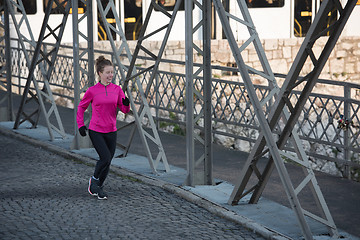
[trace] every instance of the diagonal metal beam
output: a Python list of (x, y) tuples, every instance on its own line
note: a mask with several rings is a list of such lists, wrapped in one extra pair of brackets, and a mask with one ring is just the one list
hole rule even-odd
[[(150, 166), (154, 174), (157, 174), (159, 169), (159, 163), (162, 162), (166, 172), (170, 171), (165, 152), (159, 135), (143, 89), (140, 79), (137, 76), (134, 80), (134, 86), (136, 87), (131, 88), (124, 85), (124, 91), (126, 91), (129, 98), (132, 110), (140, 137), (142, 141)], [(99, 0), (97, 0), (98, 8), (102, 19), (104, 23), (105, 30), (108, 35), (111, 46), (114, 53), (113, 57), (118, 67), (122, 80), (126, 82), (126, 72), (129, 72), (129, 68), (125, 67), (120, 58), (123, 51), (128, 61), (132, 62), (132, 56), (120, 23), (119, 17), (113, 0), (109, 1), (105, 8)], [(115, 32), (120, 36), (120, 48), (116, 47), (114, 40), (111, 34), (111, 29), (114, 29), (106, 20), (106, 14), (111, 11), (115, 19), (117, 29)], [(139, 93), (142, 107), (138, 110), (135, 106), (132, 91), (136, 89)], [(150, 125), (150, 130), (147, 131), (143, 126), (142, 123), (145, 117), (146, 117)], [(157, 148), (154, 158), (151, 152), (149, 143), (153, 143)], [(130, 74), (135, 75), (137, 72), (134, 66)]]
[[(181, 4), (182, 0), (176, 2), (174, 9), (171, 14), (164, 9), (155, 2), (155, 0), (152, 0), (150, 4), (143, 24), (140, 31), (136, 47), (132, 56), (128, 71), (127, 72), (126, 79), (123, 84), (123, 89), (127, 89), (129, 81), (135, 79), (142, 74), (149, 73), (150, 75), (144, 94), (146, 98), (149, 93), (154, 80), (157, 75), (158, 77), (158, 71), (159, 65), (167, 43), (171, 30), (175, 20), (176, 16)], [(157, 55), (153, 53), (148, 49), (144, 47), (143, 42), (150, 37), (165, 29), (164, 40), (163, 40)], [(152, 32), (146, 34), (147, 30), (152, 14), (155, 9), (164, 14), (169, 20), (169, 22), (157, 29)], [(141, 71), (134, 71), (136, 64), (136, 60), (142, 50), (146, 54), (150, 56), (154, 62), (154, 64)], [(128, 144), (124, 147), (125, 153), (125, 157), (130, 147), (133, 137), (134, 136), (130, 134)], [(144, 106), (142, 104), (138, 112), (142, 112)], [(136, 133), (132, 130), (132, 134)], [(132, 123), (129, 124), (135, 127)]]
[[(54, 63), (56, 59), (60, 44), (64, 31), (67, 18), (71, 7), (70, 0), (66, 0), (60, 4), (58, 1), (54, 1), (62, 12), (63, 16), (62, 22), (55, 28), (58, 29), (58, 35), (49, 34), (45, 36), (46, 30), (53, 32), (52, 28), (48, 24), (51, 11), (54, 0), (50, 0), (45, 11), (45, 15), (38, 41), (36, 44), (31, 34), (31, 39), (27, 41), (33, 46), (36, 45), (33, 57), (31, 61), (26, 49), (23, 39), (25, 37), (21, 34), (19, 26), (17, 26), (14, 10), (14, 7), (11, 14), (13, 18), (22, 48), (23, 48), (29, 71), (26, 84), (21, 101), (17, 116), (15, 121), (14, 128), (17, 129), (22, 122), (22, 117), (27, 116), (32, 116), (37, 119), (31, 121), (33, 129), (37, 126), (39, 118), (40, 112), (43, 113), (51, 140), (54, 140), (53, 130), (55, 131), (65, 138), (65, 133), (55, 101), (49, 84), (51, 75), (54, 68)], [(27, 99), (30, 90), (30, 86), (32, 82), (36, 93), (30, 93), (31, 97), (37, 101), (39, 105), (37, 110), (35, 110), (34, 114), (25, 114)], [(55, 46), (47, 53), (42, 50), (42, 46), (45, 39), (50, 36), (54, 36), (56, 40)], [(39, 67), (43, 80), (43, 88), (41, 91), (39, 85), (39, 80), (35, 79), (34, 73), (37, 66)], [(29, 33), (31, 33), (30, 25), (28, 23), (25, 11), (21, 0), (19, 1), (20, 10), (27, 25)], [(58, 128), (50, 122), (50, 116), (55, 115), (58, 126)], [(47, 111), (45, 104), (46, 101), (50, 103), (50, 107)], [(9, 5), (10, 2), (14, 3), (13, 1), (7, 0)]]
[[(339, 10), (340, 16), (338, 20), (334, 24), (336, 27), (331, 31), (327, 42), (323, 50), (320, 54), (319, 58), (313, 61), (314, 66), (311, 72), (308, 76), (305, 86), (293, 109), (279, 138), (278, 143), (279, 148), (284, 148), (287, 140), (292, 137), (292, 131), (299, 117), (307, 99), (316, 83), (319, 76), (346, 23), (355, 5), (356, 1), (349, 1), (344, 9)], [(306, 59), (311, 58), (311, 49), (314, 43), (320, 36), (317, 32), (323, 31), (328, 13), (330, 11), (334, 8), (333, 1), (323, 1), (322, 7), (319, 11), (313, 25), (304, 41), (302, 46), (286, 79), (280, 93), (281, 98), (278, 98), (273, 111), (270, 115), (270, 123), (272, 126), (277, 122), (279, 109), (283, 108), (285, 105), (289, 108), (290, 100), (288, 94), (299, 84), (297, 83), (303, 80), (298, 80), (299, 74), (305, 63)], [(317, 183), (315, 177), (312, 180), (312, 189), (315, 193), (317, 204), (322, 207), (320, 209), (323, 216), (330, 223), (333, 221)], [(269, 161), (268, 165), (262, 176), (263, 181), (260, 182), (258, 189), (254, 191), (255, 200), (259, 198), (263, 190), (267, 180), (271, 174), (273, 167), (273, 162)], [(303, 161), (308, 162), (308, 158), (303, 155)], [(314, 174), (308, 171), (304, 169), (305, 174)], [(310, 166), (307, 162), (304, 167)], [(332, 231), (331, 227), (329, 224), (330, 231)]]

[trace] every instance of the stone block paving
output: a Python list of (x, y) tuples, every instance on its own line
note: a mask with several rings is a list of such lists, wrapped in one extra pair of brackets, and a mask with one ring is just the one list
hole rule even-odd
[(0, 177), (0, 202), (0, 239), (144, 239), (264, 239), (264, 238), (238, 224), (219, 217), (198, 206), (183, 199), (159, 187), (143, 183), (138, 180), (119, 175), (115, 172), (110, 172), (104, 189), (109, 195), (109, 200), (99, 200), (95, 197), (90, 196), (87, 191), (88, 179), (93, 173), (94, 166), (62, 157), (36, 146), (0, 134), (0, 166), (2, 173)]

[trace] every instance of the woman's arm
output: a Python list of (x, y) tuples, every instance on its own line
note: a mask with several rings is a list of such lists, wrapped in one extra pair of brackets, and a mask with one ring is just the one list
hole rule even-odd
[(126, 97), (123, 91), (120, 86), (120, 89), (118, 101), (118, 107), (120, 110), (122, 112), (126, 114), (127, 113), (130, 111), (130, 106), (128, 98)]
[(92, 98), (93, 98), (91, 93), (88, 89), (88, 91), (86, 91), (84, 96), (82, 100), (80, 102), (77, 109), (77, 115), (76, 119), (78, 127), (79, 128), (83, 126), (84, 126), (84, 113), (88, 107), (91, 102), (92, 102)]

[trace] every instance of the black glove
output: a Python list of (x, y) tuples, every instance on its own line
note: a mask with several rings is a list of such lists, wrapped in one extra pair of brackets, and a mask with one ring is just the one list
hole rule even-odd
[(129, 106), (129, 102), (130, 103), (128, 98), (126, 97), (122, 99), (122, 101), (123, 105), (128, 106)]
[(86, 133), (87, 129), (87, 127), (85, 126), (83, 126), (79, 128), (79, 132), (82, 137), (83, 135), (83, 137), (87, 135)]

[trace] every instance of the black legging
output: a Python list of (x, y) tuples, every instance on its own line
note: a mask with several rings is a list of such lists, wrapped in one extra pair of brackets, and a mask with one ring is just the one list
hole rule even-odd
[(94, 178), (99, 178), (100, 182), (100, 186), (102, 185), (106, 178), (108, 174), (110, 167), (111, 162), (115, 152), (116, 146), (116, 142), (117, 132), (103, 133), (98, 132), (91, 130), (89, 130), (89, 135), (93, 145), (99, 156), (99, 160), (96, 165), (94, 173)]

